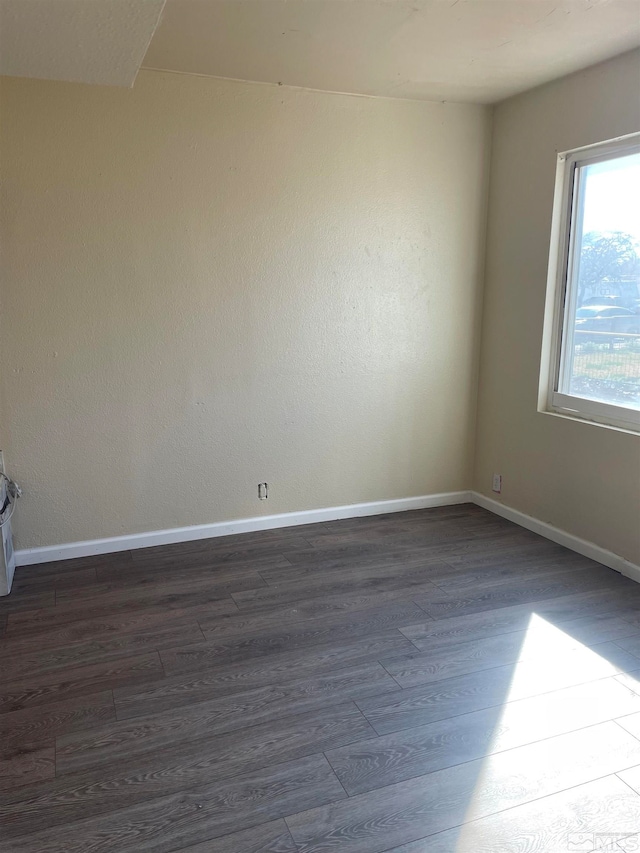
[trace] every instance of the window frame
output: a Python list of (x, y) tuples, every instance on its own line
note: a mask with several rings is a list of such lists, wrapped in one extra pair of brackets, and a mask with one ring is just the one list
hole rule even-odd
[(558, 154), (549, 263), (549, 269), (543, 345), (539, 410), (545, 412), (640, 433), (640, 409), (592, 400), (558, 391), (563, 386), (561, 379), (566, 381), (571, 361), (564, 353), (572, 349), (577, 288), (571, 287), (576, 257), (574, 250), (576, 235), (572, 225), (581, 219), (584, 196), (581, 178), (583, 174), (580, 167), (640, 152), (640, 133), (634, 133), (613, 140), (563, 152)]

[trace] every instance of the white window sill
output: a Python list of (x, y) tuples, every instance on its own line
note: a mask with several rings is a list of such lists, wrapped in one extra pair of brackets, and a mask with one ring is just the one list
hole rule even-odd
[(607, 419), (606, 417), (593, 415), (583, 411), (557, 407), (551, 407), (549, 408), (539, 408), (539, 413), (546, 415), (592, 426), (602, 428), (637, 437), (640, 436), (640, 424), (617, 422)]

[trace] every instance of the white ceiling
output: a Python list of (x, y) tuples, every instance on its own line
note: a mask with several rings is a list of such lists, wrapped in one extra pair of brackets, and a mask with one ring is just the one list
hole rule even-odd
[(640, 0), (167, 0), (164, 15), (143, 62), (144, 67), (306, 87), (323, 90), (420, 99), (493, 102), (640, 45)]
[(158, 26), (165, 0), (0, 0), (0, 74), (116, 85), (131, 86), (142, 62), (144, 67), (341, 92), (420, 99), (491, 103), (640, 45), (640, 0), (168, 0)]
[(0, 0), (0, 74), (6, 75), (123, 86), (132, 86), (164, 6), (164, 0)]

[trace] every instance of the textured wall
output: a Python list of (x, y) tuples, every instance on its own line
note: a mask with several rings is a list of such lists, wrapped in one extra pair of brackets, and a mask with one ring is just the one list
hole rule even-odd
[[(19, 548), (278, 512), (466, 488), (470, 485), (473, 444), (484, 186), (490, 114), (482, 107), (355, 98), (143, 71), (131, 91), (12, 79), (2, 80), (2, 233), (5, 245), (2, 356), (5, 414), (0, 435), (11, 471), (25, 489), (15, 524)], [(257, 483), (270, 482), (269, 501), (257, 501)]]
[(491, 472), (500, 472), (504, 476), (502, 499), (506, 504), (595, 543), (638, 564), (640, 560), (640, 437), (632, 434), (579, 421), (537, 412), (537, 402), (549, 247), (557, 152), (631, 133), (640, 129), (640, 52), (636, 51), (505, 102), (496, 108), (493, 139), (478, 424), (475, 489), (491, 496)]

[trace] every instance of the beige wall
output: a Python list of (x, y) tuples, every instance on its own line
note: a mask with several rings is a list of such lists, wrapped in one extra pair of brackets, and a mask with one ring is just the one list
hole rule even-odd
[(640, 129), (640, 55), (637, 51), (504, 102), (495, 109), (494, 122), (478, 419), (475, 489), (491, 496), (491, 472), (503, 473), (502, 502), (610, 550), (639, 565), (640, 561), (640, 441), (637, 435), (537, 412), (537, 403), (549, 244), (557, 152), (594, 143)]
[[(485, 170), (490, 116), (482, 107), (347, 97), (143, 71), (132, 91), (15, 79), (2, 81), (2, 234), (5, 245), (2, 350), (4, 413), (0, 436), (12, 474), (25, 489), (15, 520), (19, 548), (287, 511), (469, 488), (472, 466)], [(270, 482), (270, 500), (258, 502), (257, 483)]]

